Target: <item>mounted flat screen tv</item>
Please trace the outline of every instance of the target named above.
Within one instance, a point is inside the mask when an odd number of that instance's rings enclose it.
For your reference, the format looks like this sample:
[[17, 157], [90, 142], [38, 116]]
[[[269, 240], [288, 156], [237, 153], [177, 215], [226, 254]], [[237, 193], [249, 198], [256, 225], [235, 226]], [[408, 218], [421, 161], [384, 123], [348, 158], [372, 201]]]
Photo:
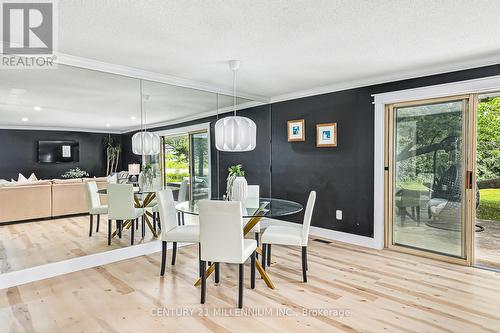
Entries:
[[76, 141], [38, 141], [38, 163], [56, 163], [75, 162], [79, 162], [79, 143]]

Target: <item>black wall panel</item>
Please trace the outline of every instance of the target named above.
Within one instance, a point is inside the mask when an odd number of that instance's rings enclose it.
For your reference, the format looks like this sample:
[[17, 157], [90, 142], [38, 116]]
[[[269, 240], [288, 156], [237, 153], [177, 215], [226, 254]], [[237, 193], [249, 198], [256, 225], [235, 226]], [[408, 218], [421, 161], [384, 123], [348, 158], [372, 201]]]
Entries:
[[[83, 170], [87, 171], [91, 176], [104, 176], [106, 172], [106, 160], [104, 150], [103, 141], [107, 134], [100, 133], [57, 131], [20, 130], [0, 129], [0, 179], [17, 179], [18, 173], [22, 173], [27, 178], [33, 171], [38, 178], [45, 179], [60, 178], [61, 175], [70, 169], [78, 167]], [[37, 140], [74, 140], [79, 142], [79, 162], [45, 164], [37, 162]], [[113, 135], [114, 138], [121, 142], [121, 135]]]

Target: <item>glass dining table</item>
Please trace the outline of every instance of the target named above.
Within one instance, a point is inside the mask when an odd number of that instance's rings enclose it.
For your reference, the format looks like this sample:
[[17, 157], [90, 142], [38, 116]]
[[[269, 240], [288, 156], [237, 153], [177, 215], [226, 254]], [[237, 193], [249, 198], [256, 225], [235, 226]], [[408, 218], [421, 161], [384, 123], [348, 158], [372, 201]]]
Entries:
[[[242, 217], [248, 219], [243, 228], [243, 236], [247, 235], [257, 223], [258, 223], [264, 218], [272, 218], [281, 217], [297, 213], [303, 210], [303, 206], [299, 203], [287, 200], [274, 198], [249, 198], [244, 202], [242, 202]], [[175, 207], [177, 211], [183, 214], [199, 215], [197, 201], [187, 201], [178, 203]], [[268, 287], [274, 289], [275, 287], [271, 279], [258, 260], [256, 262], [256, 267]], [[211, 263], [205, 274], [207, 278], [215, 271], [215, 263]], [[258, 246], [256, 252], [262, 255], [262, 249]], [[201, 279], [199, 278], [194, 285], [201, 285]], [[214, 198], [211, 200], [225, 200], [222, 198]]]

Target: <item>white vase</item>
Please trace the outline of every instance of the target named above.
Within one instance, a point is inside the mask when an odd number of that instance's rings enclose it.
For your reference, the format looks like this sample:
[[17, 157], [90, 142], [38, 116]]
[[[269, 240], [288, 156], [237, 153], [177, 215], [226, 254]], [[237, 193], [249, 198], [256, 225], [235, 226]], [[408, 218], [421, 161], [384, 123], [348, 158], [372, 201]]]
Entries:
[[244, 202], [247, 198], [248, 183], [244, 177], [236, 177], [232, 183], [230, 200], [235, 201], [239, 201]]

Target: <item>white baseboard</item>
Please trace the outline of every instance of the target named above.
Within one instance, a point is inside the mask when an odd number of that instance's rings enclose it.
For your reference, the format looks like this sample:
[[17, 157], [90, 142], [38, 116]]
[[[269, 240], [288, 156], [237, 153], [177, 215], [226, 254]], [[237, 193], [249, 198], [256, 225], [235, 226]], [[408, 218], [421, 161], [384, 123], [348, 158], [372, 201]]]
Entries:
[[[326, 229], [318, 227], [310, 226], [310, 236], [315, 236], [337, 241], [361, 246], [376, 249], [382, 249], [383, 247], [373, 238], [358, 235]], [[295, 226], [298, 224], [290, 222], [274, 219], [266, 219], [261, 221], [261, 226], [266, 227], [272, 225]]]
[[[108, 251], [65, 260], [33, 267], [11, 272], [0, 274], [0, 289], [12, 287], [65, 274], [124, 260], [161, 251], [161, 241], [152, 241], [150, 242]], [[178, 247], [187, 245], [190, 243], [179, 243]], [[172, 248], [172, 243], [168, 242], [168, 248]]]

